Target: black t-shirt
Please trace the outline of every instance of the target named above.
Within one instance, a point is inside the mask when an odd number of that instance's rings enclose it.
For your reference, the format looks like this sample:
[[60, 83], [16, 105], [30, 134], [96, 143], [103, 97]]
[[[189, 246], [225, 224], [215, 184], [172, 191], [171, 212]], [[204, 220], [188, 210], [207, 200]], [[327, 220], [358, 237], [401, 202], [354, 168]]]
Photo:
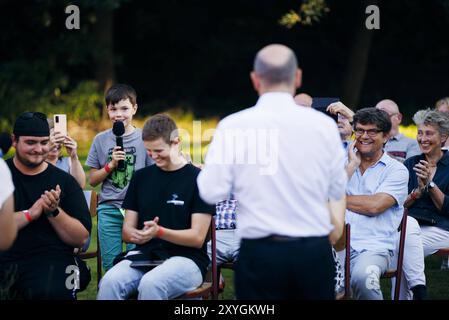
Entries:
[[[32, 206], [46, 190], [55, 189], [58, 183], [61, 189], [60, 203], [59, 207], [63, 209], [68, 215], [80, 221], [90, 234], [92, 223], [88, 207], [82, 190], [74, 178], [69, 174], [52, 165], [48, 165], [47, 169], [41, 173], [36, 175], [24, 175], [16, 168], [13, 162], [13, 157], [6, 161], [10, 169], [15, 187], [14, 196], [15, 212], [30, 209]], [[73, 255], [74, 248], [62, 241], [48, 220], [45, 213], [41, 213], [43, 214], [36, 220], [27, 225], [18, 232], [18, 236], [13, 245], [8, 251], [0, 254], [0, 263], [14, 262], [24, 259], [29, 259], [47, 257], [53, 257], [63, 255]]]
[[[200, 198], [196, 180], [200, 169], [188, 163], [183, 167], [174, 171], [164, 171], [154, 165], [136, 171], [131, 180], [122, 207], [138, 212], [138, 229], [143, 229], [145, 221], [153, 220], [157, 215], [159, 218], [159, 225], [170, 229], [181, 230], [191, 228], [191, 217], [193, 213], [215, 214], [215, 207], [207, 204]], [[181, 256], [189, 258], [197, 264], [204, 278], [209, 262], [205, 241], [201, 249], [174, 244], [155, 237], [143, 245], [139, 245], [135, 248], [141, 251], [151, 259], [166, 259], [173, 256]]]

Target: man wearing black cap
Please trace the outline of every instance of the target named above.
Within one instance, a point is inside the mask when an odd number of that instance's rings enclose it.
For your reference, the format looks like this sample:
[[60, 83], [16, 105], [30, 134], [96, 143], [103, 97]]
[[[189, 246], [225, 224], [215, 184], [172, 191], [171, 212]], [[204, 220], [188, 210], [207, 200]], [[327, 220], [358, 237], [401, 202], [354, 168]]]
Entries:
[[73, 256], [73, 248], [82, 247], [87, 240], [91, 229], [91, 221], [88, 208], [82, 191], [75, 179], [69, 174], [45, 162], [49, 149], [49, 128], [45, 114], [34, 112], [26, 112], [19, 116], [14, 126], [13, 135], [13, 145], [16, 150], [15, 156], [6, 161], [12, 175], [14, 185], [15, 219], [19, 231], [16, 241], [10, 249], [0, 255], [0, 295], [8, 299], [76, 299], [76, 292], [79, 287], [79, 271], [86, 271], [84, 263]]

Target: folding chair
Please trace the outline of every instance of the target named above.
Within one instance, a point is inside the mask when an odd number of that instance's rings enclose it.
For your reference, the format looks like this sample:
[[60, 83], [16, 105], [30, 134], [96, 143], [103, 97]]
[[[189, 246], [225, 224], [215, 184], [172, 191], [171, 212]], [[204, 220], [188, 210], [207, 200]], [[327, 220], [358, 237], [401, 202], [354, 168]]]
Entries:
[[232, 262], [228, 262], [224, 263], [219, 266], [217, 266], [217, 279], [216, 281], [218, 289], [218, 293], [222, 293], [224, 292], [225, 284], [224, 279], [223, 277], [223, 282], [220, 282], [220, 277], [222, 268], [223, 269], [227, 269], [234, 270], [234, 263]]
[[[85, 260], [96, 258], [97, 262], [97, 289], [102, 276], [102, 266], [100, 248], [98, 233], [97, 231], [97, 242], [96, 240], [97, 247], [96, 251], [92, 251], [82, 252], [78, 253], [79, 257]], [[88, 205], [91, 217], [96, 217], [97, 221], [97, 229], [98, 231], [98, 226], [97, 203], [97, 193], [93, 190], [85, 190], [84, 193], [85, 198]]]
[[394, 300], [399, 300], [400, 289], [402, 277], [402, 272], [403, 272], [402, 268], [403, 264], [404, 251], [406, 235], [407, 219], [408, 213], [408, 209], [404, 208], [403, 218], [398, 231], [400, 231], [400, 239], [399, 244], [398, 259], [396, 269], [390, 269], [385, 272], [380, 278], [391, 278], [395, 277], [396, 279], [395, 283]]
[[[394, 296], [394, 300], [399, 300], [400, 288], [402, 275], [402, 271], [404, 252], [406, 233], [408, 211], [405, 207], [401, 223], [398, 229], [400, 232], [400, 237], [398, 255], [396, 269], [388, 269], [385, 273], [381, 275], [381, 278], [396, 278]], [[350, 299], [350, 292], [349, 288], [350, 284], [350, 238], [347, 233], [345, 268], [345, 299]]]

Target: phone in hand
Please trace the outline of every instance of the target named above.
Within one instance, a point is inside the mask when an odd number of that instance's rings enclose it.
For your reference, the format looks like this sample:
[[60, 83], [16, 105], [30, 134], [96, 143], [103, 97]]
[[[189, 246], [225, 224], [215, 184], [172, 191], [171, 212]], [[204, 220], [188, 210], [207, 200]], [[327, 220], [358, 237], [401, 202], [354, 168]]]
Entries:
[[55, 114], [54, 117], [54, 132], [58, 132], [63, 135], [66, 136], [67, 136], [67, 116], [64, 114]]
[[338, 122], [338, 116], [336, 113], [335, 115], [328, 112], [326, 110], [329, 105], [336, 102], [339, 102], [340, 100], [339, 98], [327, 97], [320, 97], [316, 98], [314, 97], [312, 101], [312, 105], [311, 107], [318, 111], [322, 112], [329, 116], [330, 117], [336, 122]]

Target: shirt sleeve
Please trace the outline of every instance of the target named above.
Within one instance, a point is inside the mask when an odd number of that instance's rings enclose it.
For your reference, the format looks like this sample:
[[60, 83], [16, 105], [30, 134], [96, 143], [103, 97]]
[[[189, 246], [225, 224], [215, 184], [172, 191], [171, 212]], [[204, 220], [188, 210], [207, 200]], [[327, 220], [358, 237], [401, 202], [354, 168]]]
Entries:
[[234, 162], [233, 155], [235, 154], [233, 144], [231, 143], [231, 139], [226, 139], [225, 132], [220, 122], [216, 130], [212, 141], [209, 146], [205, 161], [204, 167], [201, 171], [197, 179], [198, 188], [200, 197], [206, 202], [210, 204], [214, 204], [224, 199], [228, 198], [231, 192], [233, 183], [233, 176], [232, 163]]
[[99, 161], [97, 146], [98, 144], [98, 135], [94, 140], [89, 151], [88, 156], [86, 161], [86, 165], [92, 168], [96, 169], [100, 169], [101, 167], [101, 165]]
[[191, 213], [203, 213], [208, 214], [215, 215], [216, 208], [215, 205], [211, 205], [203, 201], [203, 200], [200, 196], [197, 184], [195, 182], [195, 188], [193, 198]]
[[384, 176], [384, 178], [381, 182], [376, 191], [376, 193], [386, 193], [393, 197], [396, 201], [397, 205], [402, 206], [404, 203], [408, 194], [408, 186], [409, 176], [407, 168], [403, 165], [397, 162], [388, 169]]
[[14, 187], [9, 169], [5, 162], [1, 158], [0, 160], [0, 175], [2, 178], [2, 180], [0, 184], [0, 208], [2, 208], [3, 204], [6, 200], [14, 191]]
[[137, 185], [138, 173], [134, 173], [131, 179], [126, 193], [125, 198], [122, 204], [122, 208], [125, 209], [132, 210], [138, 212], [138, 198]]
[[347, 174], [345, 168], [346, 159], [345, 154], [345, 149], [341, 147], [341, 140], [339, 136], [337, 128], [335, 124], [335, 129], [332, 129], [332, 133], [331, 137], [330, 146], [332, 146], [332, 149], [330, 149], [330, 176], [329, 200], [333, 201], [341, 199], [345, 195], [347, 182]]
[[89, 234], [91, 234], [92, 222], [89, 209], [85, 198], [82, 190], [78, 183], [71, 175], [67, 175], [67, 179], [65, 184], [65, 188], [62, 190], [60, 207], [69, 215], [74, 218], [80, 221], [83, 226], [88, 230]]

